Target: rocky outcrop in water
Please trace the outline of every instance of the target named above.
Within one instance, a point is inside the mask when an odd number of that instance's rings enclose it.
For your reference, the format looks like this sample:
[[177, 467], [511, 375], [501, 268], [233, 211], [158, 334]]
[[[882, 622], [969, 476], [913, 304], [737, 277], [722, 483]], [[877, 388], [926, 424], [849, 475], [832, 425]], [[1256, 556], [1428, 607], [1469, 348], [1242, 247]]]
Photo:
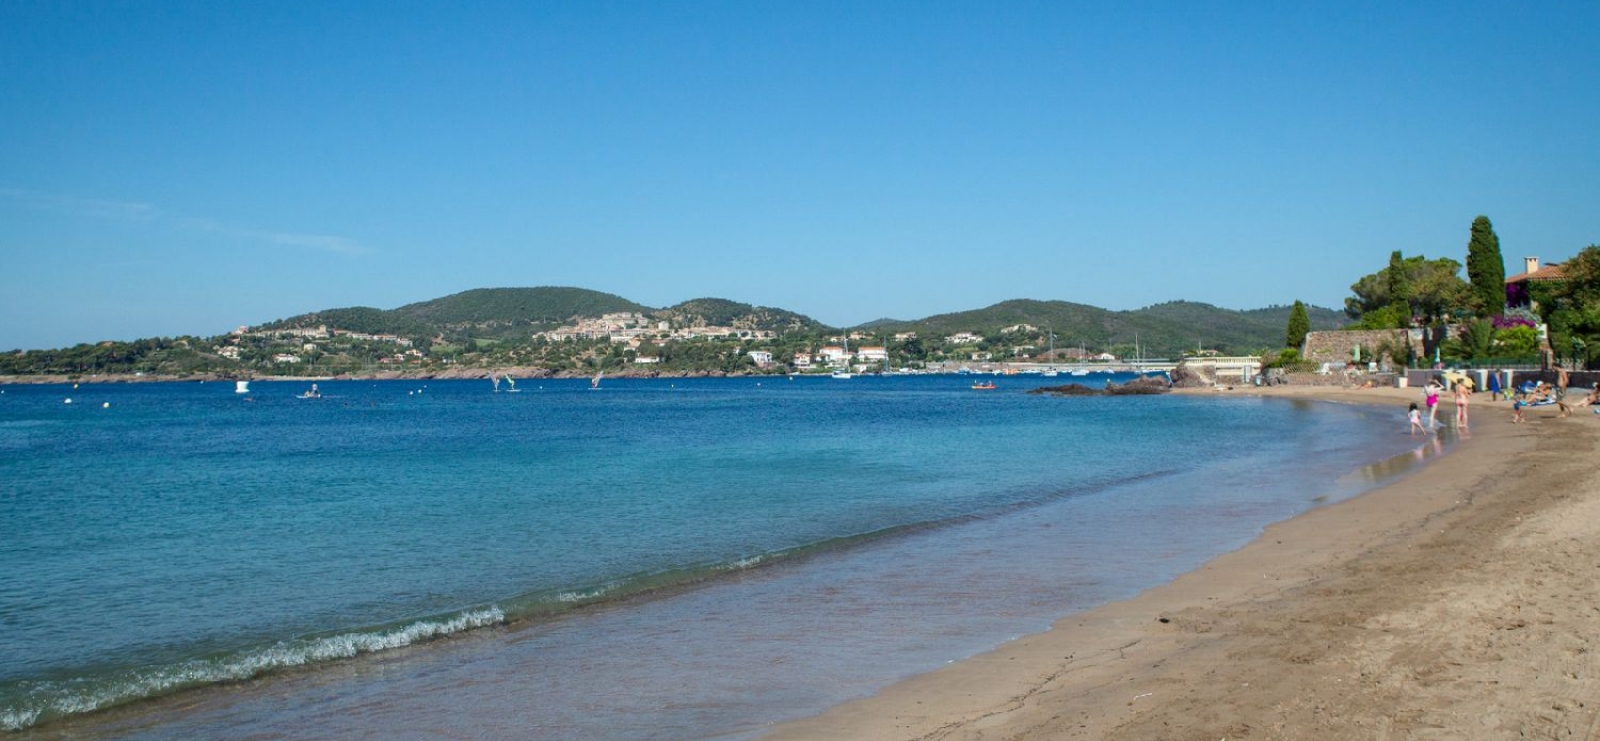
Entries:
[[1169, 373], [1173, 388], [1210, 388], [1216, 385], [1216, 379], [1212, 377], [1201, 369], [1186, 363], [1181, 363]]
[[1164, 394], [1170, 390], [1171, 384], [1165, 378], [1155, 377], [1140, 377], [1121, 384], [1107, 383], [1104, 389], [1095, 389], [1077, 383], [1060, 386], [1046, 387], [1031, 390], [1027, 393], [1061, 396], [1118, 396]]
[[1095, 389], [1079, 384], [1074, 383], [1060, 386], [1044, 387], [1028, 390], [1028, 394], [1044, 394], [1062, 396], [1096, 396], [1103, 395], [1103, 390]]

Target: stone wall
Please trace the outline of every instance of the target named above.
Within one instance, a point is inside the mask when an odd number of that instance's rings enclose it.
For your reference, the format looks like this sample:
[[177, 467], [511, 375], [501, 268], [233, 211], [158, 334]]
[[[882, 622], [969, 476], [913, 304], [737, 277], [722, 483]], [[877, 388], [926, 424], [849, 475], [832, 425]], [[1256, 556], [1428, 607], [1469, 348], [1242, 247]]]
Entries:
[[[1393, 347], [1397, 356], [1390, 358], [1391, 364], [1397, 366], [1403, 364], [1408, 330], [1393, 329], [1385, 330], [1318, 331], [1308, 333], [1300, 355], [1307, 360], [1319, 363], [1352, 363], [1354, 349], [1360, 346], [1362, 363], [1380, 360], [1374, 353], [1386, 343]], [[1410, 340], [1420, 355], [1422, 343], [1419, 330], [1418, 336]]]
[[1306, 373], [1289, 373], [1278, 377], [1278, 382], [1293, 386], [1342, 387], [1359, 387], [1369, 383], [1375, 387], [1394, 387], [1398, 385], [1398, 375], [1394, 373], [1330, 373], [1326, 374]]

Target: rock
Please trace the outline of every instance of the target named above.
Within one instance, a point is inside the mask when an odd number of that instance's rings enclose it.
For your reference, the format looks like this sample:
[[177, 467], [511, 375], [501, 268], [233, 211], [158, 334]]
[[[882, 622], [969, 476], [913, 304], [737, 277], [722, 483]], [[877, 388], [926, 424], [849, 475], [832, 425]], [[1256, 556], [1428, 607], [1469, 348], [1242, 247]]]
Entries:
[[1181, 363], [1170, 372], [1171, 384], [1173, 388], [1209, 388], [1215, 385], [1215, 379], [1210, 377], [1201, 370], [1186, 363]]
[[1036, 388], [1026, 392], [1032, 394], [1044, 394], [1066, 396], [1092, 396], [1103, 395], [1103, 391], [1090, 388], [1081, 384], [1074, 383], [1060, 386]]
[[1164, 378], [1146, 376], [1131, 380], [1123, 384], [1106, 383], [1105, 391], [1106, 395], [1147, 395], [1168, 393], [1172, 384]]

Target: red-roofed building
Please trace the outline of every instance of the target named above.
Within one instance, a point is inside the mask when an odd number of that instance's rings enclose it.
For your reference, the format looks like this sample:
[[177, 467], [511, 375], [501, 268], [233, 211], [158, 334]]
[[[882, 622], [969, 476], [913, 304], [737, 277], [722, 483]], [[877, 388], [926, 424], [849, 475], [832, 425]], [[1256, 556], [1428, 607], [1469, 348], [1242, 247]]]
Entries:
[[1528, 290], [1531, 283], [1563, 281], [1566, 277], [1561, 265], [1556, 263], [1540, 266], [1538, 257], [1525, 257], [1525, 271], [1506, 279], [1506, 306], [1513, 308], [1532, 308], [1533, 302]]

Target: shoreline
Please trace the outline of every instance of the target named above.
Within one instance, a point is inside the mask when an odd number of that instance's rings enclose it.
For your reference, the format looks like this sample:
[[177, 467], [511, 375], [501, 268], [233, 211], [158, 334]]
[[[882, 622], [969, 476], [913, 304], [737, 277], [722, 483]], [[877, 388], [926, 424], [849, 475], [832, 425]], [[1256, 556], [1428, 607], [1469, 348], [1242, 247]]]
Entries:
[[[461, 368], [430, 372], [387, 371], [310, 375], [262, 375], [251, 373], [201, 373], [186, 376], [130, 373], [0, 375], [0, 386], [51, 385], [90, 383], [119, 384], [142, 383], [192, 383], [245, 381], [256, 382], [282, 382], [477, 380], [488, 380], [509, 375], [521, 380], [566, 379], [590, 379], [592, 372], [556, 371], [537, 367], [509, 366], [493, 368]], [[687, 372], [663, 372], [646, 368], [628, 367], [607, 371], [605, 377], [611, 379], [783, 378], [790, 377], [829, 378], [829, 371], [796, 372], [738, 371], [711, 370]], [[924, 375], [994, 377], [990, 372], [923, 371], [909, 374], [895, 373], [886, 375]], [[1133, 371], [1109, 369], [1093, 371], [1098, 374], [1125, 374]], [[856, 373], [857, 376], [874, 376], [878, 373]], [[1036, 374], [1022, 374], [1032, 378]]]
[[[1528, 424], [1511, 425], [1509, 403], [1479, 394], [1469, 409], [1474, 423], [1451, 453], [1379, 489], [1268, 526], [1252, 543], [1128, 600], [1062, 618], [1049, 631], [1020, 638], [984, 654], [905, 680], [811, 718], [775, 725], [760, 737], [769, 741], [824, 739], [926, 739], [1369, 738], [1386, 736], [1448, 738], [1595, 733], [1600, 724], [1600, 664], [1591, 639], [1600, 631], [1600, 480], [1582, 459], [1600, 443], [1600, 429], [1582, 415], [1528, 414]], [[1404, 408], [1420, 397], [1417, 389], [1251, 388], [1187, 391], [1191, 395], [1279, 397]]]

